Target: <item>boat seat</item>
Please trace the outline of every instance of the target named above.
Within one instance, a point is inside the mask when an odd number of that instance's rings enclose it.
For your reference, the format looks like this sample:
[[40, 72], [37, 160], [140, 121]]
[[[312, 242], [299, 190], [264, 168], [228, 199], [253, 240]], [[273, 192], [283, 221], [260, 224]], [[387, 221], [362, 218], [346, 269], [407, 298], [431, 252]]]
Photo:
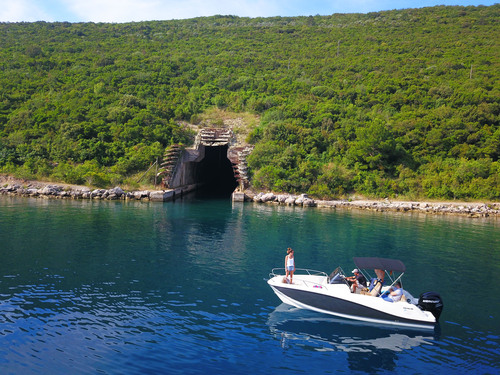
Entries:
[[369, 293], [372, 296], [377, 297], [380, 293], [382, 287], [382, 283], [381, 281], [377, 279], [377, 280], [372, 288]]
[[368, 295], [377, 297], [379, 295], [383, 285], [383, 281], [380, 280], [376, 278], [372, 278], [369, 285], [368, 289], [362, 289], [360, 293], [364, 295]]

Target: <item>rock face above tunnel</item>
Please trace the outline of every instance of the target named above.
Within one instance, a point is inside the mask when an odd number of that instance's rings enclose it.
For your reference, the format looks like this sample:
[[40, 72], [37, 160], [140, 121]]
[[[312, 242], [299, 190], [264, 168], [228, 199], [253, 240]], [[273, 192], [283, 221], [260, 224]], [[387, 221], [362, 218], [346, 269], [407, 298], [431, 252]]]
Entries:
[[193, 148], [185, 148], [175, 145], [169, 147], [161, 164], [162, 168], [159, 173], [162, 177], [163, 187], [170, 189], [180, 188], [184, 186], [196, 186], [196, 189], [210, 189], [215, 195], [228, 196], [237, 188], [245, 189], [249, 186], [248, 171], [246, 159], [252, 150], [252, 146], [238, 144], [237, 139], [233, 131], [227, 128], [204, 128], [197, 134]]
[[230, 129], [224, 128], [203, 128], [198, 134], [195, 140], [195, 148], [198, 149], [200, 145], [208, 147], [214, 147], [226, 145], [227, 146], [231, 146], [237, 142], [234, 132]]

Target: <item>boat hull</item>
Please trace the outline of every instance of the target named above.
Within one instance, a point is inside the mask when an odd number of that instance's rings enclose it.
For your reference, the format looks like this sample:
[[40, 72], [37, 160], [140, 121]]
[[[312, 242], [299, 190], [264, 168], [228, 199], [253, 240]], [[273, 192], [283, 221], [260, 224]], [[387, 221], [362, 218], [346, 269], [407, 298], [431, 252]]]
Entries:
[[340, 317], [371, 322], [411, 327], [434, 328], [436, 321], [432, 314], [421, 310], [415, 305], [404, 302], [391, 303], [384, 301], [380, 298], [350, 293], [346, 285], [336, 285], [303, 283], [299, 278], [296, 284], [284, 284], [281, 277], [276, 277], [267, 281], [275, 293], [284, 303], [300, 308], [308, 309]]

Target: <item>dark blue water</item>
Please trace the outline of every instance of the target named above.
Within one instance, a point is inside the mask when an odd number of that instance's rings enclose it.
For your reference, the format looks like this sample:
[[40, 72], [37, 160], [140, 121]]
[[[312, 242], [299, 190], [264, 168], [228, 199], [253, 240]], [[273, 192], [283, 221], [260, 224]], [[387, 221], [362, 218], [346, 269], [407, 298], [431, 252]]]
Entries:
[[[332, 373], [495, 374], [500, 372], [500, 220], [403, 214], [321, 210], [232, 203], [228, 201], [178, 201], [174, 203], [136, 203], [0, 198], [0, 374], [325, 374]], [[405, 288], [417, 296], [421, 291], [435, 290], [441, 293], [445, 306], [440, 325], [435, 331], [408, 330], [348, 322], [317, 313], [289, 308], [281, 303], [265, 282], [272, 267], [283, 267], [285, 248], [294, 247], [297, 267], [331, 271], [338, 265], [350, 271], [353, 256], [378, 256], [400, 258], [406, 265]]]

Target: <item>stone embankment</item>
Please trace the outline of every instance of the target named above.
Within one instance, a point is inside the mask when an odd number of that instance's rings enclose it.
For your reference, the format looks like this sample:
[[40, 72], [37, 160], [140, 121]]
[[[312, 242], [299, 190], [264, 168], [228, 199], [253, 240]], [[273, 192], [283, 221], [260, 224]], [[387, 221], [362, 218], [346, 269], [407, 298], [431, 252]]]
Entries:
[[0, 194], [5, 195], [9, 195], [40, 198], [59, 198], [82, 199], [109, 200], [136, 200], [165, 201], [169, 194], [164, 191], [141, 191], [125, 192], [119, 186], [111, 189], [92, 189], [84, 187], [72, 187], [70, 188], [58, 185], [53, 185], [37, 186], [37, 184], [25, 186], [18, 184], [8, 184], [0, 188]]
[[480, 203], [458, 202], [419, 202], [380, 200], [338, 200], [328, 201], [311, 199], [305, 194], [297, 195], [276, 195], [272, 193], [259, 193], [257, 194], [247, 193], [247, 197], [254, 202], [295, 206], [318, 207], [337, 209], [353, 209], [368, 210], [382, 212], [386, 211], [401, 212], [416, 212], [445, 215], [443, 214], [461, 215], [471, 217], [488, 217], [493, 216], [500, 217], [500, 203]]
[[[500, 217], [500, 203], [436, 202], [418, 202], [379, 200], [335, 200], [329, 201], [312, 199], [305, 194], [297, 195], [265, 193], [256, 194], [249, 191], [244, 192], [245, 199], [255, 202], [290, 206], [313, 207], [319, 207], [335, 209], [353, 209], [377, 211], [382, 212], [386, 211], [405, 212], [417, 212], [433, 214], [444, 214], [461, 215], [471, 217]], [[165, 201], [172, 200], [178, 192], [172, 191], [150, 191], [146, 190], [126, 192], [119, 187], [108, 189], [92, 189], [82, 186], [49, 184], [36, 182], [22, 183], [3, 180], [4, 184], [0, 186], [0, 195], [8, 195], [41, 198], [57, 198], [105, 200]]]

